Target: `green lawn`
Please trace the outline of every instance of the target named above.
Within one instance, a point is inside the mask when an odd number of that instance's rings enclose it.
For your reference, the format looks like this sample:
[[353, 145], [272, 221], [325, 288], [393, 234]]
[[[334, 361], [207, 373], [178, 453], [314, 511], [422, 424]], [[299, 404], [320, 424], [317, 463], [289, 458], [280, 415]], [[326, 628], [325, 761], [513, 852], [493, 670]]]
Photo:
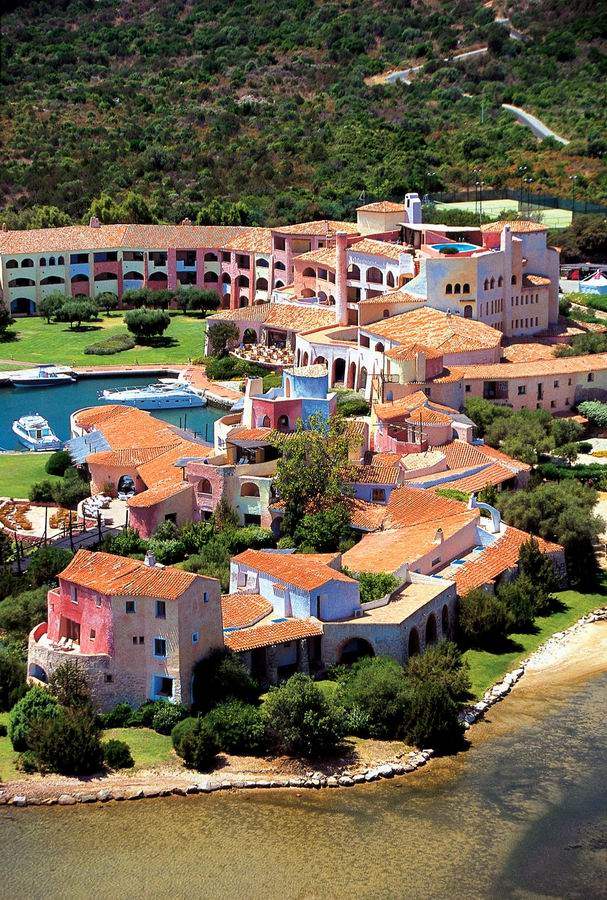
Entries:
[[46, 473], [45, 466], [50, 454], [46, 453], [6, 453], [0, 454], [0, 497], [27, 498], [30, 486], [34, 483], [42, 480], [59, 481], [58, 476], [51, 476]]
[[179, 764], [179, 759], [174, 752], [170, 735], [162, 735], [148, 728], [116, 728], [107, 730], [103, 733], [103, 740], [116, 739], [124, 741], [129, 745], [137, 769]]
[[172, 317], [171, 323], [164, 336], [164, 345], [152, 347], [138, 346], [131, 350], [108, 356], [84, 355], [84, 348], [114, 335], [127, 333], [122, 316], [116, 313], [109, 317], [103, 317], [97, 322], [84, 326], [82, 330], [73, 330], [65, 323], [47, 324], [45, 319], [40, 317], [19, 318], [9, 331], [16, 335], [15, 339], [0, 341], [0, 358], [10, 369], [10, 361], [38, 363], [52, 363], [76, 366], [187, 363], [190, 358], [204, 355], [204, 342], [205, 320], [177, 314]]
[[[532, 201], [531, 210], [533, 214], [540, 213], [542, 223], [551, 228], [566, 228], [571, 224], [572, 216], [571, 211], [557, 208], [550, 208], [534, 206]], [[507, 199], [497, 200], [489, 200], [483, 199], [482, 206], [484, 214], [498, 217], [504, 211], [510, 210], [517, 213], [521, 211], [519, 201]], [[474, 198], [469, 201], [436, 204], [437, 210], [446, 209], [446, 210], [457, 209], [475, 212], [477, 207]], [[523, 205], [523, 212], [527, 214], [527, 204], [526, 201]]]
[[563, 607], [548, 617], [541, 617], [536, 620], [537, 631], [532, 633], [510, 635], [510, 648], [502, 653], [474, 650], [469, 650], [463, 655], [469, 662], [472, 685], [472, 692], [475, 697], [479, 697], [506, 673], [516, 667], [517, 663], [531, 653], [552, 634], [567, 628], [583, 615], [604, 604], [607, 596], [607, 578], [604, 578], [599, 592], [586, 594], [570, 590], [560, 592], [556, 595]]
[[[15, 767], [15, 763], [18, 754], [13, 749], [8, 736], [0, 737], [0, 783], [20, 776]], [[0, 724], [7, 726], [9, 714], [6, 712], [0, 712]]]

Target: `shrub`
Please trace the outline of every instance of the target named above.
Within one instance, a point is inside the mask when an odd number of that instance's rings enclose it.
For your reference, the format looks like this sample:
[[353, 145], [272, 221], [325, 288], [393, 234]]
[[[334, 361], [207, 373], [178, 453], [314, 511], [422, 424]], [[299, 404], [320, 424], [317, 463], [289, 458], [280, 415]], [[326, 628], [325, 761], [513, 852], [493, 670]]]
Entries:
[[533, 626], [536, 614], [536, 606], [534, 585], [526, 577], [522, 576], [499, 586], [498, 591], [498, 597], [508, 611], [511, 619], [510, 630], [517, 632], [525, 632], [530, 630]]
[[29, 748], [30, 731], [36, 722], [52, 718], [57, 715], [58, 706], [56, 698], [52, 696], [47, 689], [36, 685], [29, 690], [25, 695], [13, 708], [10, 714], [8, 732], [14, 750], [23, 751]]
[[52, 483], [48, 480], [42, 480], [44, 481], [34, 483], [30, 486], [28, 494], [29, 499], [33, 502], [45, 503], [49, 503], [53, 501], [53, 488]]
[[216, 707], [204, 717], [204, 721], [209, 727], [215, 739], [219, 749], [227, 753], [238, 753], [246, 755], [257, 755], [263, 753], [265, 748], [265, 724], [260, 711], [258, 707], [238, 701], [231, 701]]
[[162, 335], [170, 325], [171, 321], [169, 314], [163, 310], [143, 308], [129, 311], [125, 315], [124, 320], [127, 327], [139, 342], [149, 341], [153, 338]]
[[135, 340], [128, 334], [122, 335], [115, 335], [104, 340], [100, 341], [88, 346], [84, 349], [84, 353], [88, 355], [98, 355], [103, 356], [108, 355], [112, 355], [135, 348]]
[[62, 480], [52, 485], [52, 496], [54, 501], [59, 507], [75, 509], [79, 502], [89, 496], [90, 492], [90, 487], [88, 482], [81, 477], [76, 469], [68, 467]]
[[126, 702], [122, 702], [117, 704], [110, 710], [99, 715], [98, 719], [102, 728], [106, 729], [122, 727], [126, 727], [130, 723], [134, 711], [130, 705]]
[[471, 647], [489, 647], [502, 642], [511, 625], [511, 617], [505, 605], [494, 595], [479, 588], [462, 597], [460, 601], [458, 619], [459, 632], [465, 644]]
[[184, 560], [187, 554], [185, 546], [178, 538], [174, 538], [162, 541], [152, 537], [148, 545], [150, 551], [153, 552], [158, 563], [165, 565], [171, 565]]
[[103, 758], [105, 765], [113, 769], [132, 768], [135, 764], [129, 746], [126, 742], [116, 739], [112, 739], [102, 744]]
[[138, 709], [133, 711], [127, 722], [127, 727], [145, 727], [152, 728], [154, 716], [160, 705], [167, 701], [145, 701]]
[[586, 441], [578, 442], [577, 447], [578, 453], [583, 454], [588, 454], [592, 453], [593, 446], [590, 442]]
[[141, 538], [136, 530], [128, 526], [118, 534], [113, 536], [106, 536], [101, 543], [101, 549], [106, 552], [124, 556], [145, 553], [148, 546], [147, 541]]
[[46, 463], [45, 470], [48, 474], [52, 475], [63, 476], [67, 468], [71, 466], [71, 458], [69, 452], [60, 450], [52, 453]]
[[333, 754], [338, 750], [345, 732], [346, 721], [344, 711], [330, 703], [310, 677], [298, 672], [282, 686], [271, 690], [263, 707], [263, 713], [266, 721], [268, 738], [277, 751], [296, 755], [301, 754], [308, 757], [320, 757]]
[[47, 585], [27, 591], [22, 590], [18, 593], [7, 596], [0, 605], [0, 630], [16, 641], [25, 640], [32, 628], [46, 618], [47, 608]]
[[42, 547], [31, 556], [27, 571], [27, 577], [32, 587], [36, 587], [53, 582], [58, 574], [68, 565], [74, 555], [70, 550], [54, 547]]
[[[0, 645], [0, 710], [8, 711], [19, 701], [26, 691], [26, 665], [17, 650]], [[4, 605], [0, 603], [0, 608]]]
[[460, 745], [463, 733], [463, 726], [458, 717], [459, 708], [445, 685], [433, 680], [417, 682], [411, 693], [409, 725], [406, 734], [408, 739], [420, 748], [427, 747], [442, 751], [454, 750]]
[[7, 727], [4, 723], [0, 723], [0, 737], [6, 737], [8, 732], [7, 731]]
[[41, 768], [67, 775], [91, 774], [99, 771], [103, 761], [103, 752], [100, 739], [100, 730], [91, 711], [82, 707], [76, 708], [58, 706], [54, 717], [38, 719], [30, 727], [29, 742]]
[[152, 720], [152, 726], [154, 730], [161, 734], [169, 735], [172, 730], [181, 720], [187, 716], [187, 709], [181, 704], [175, 704], [164, 701], [159, 701]]
[[186, 717], [179, 722], [171, 731], [171, 738], [174, 749], [179, 756], [183, 757], [183, 741], [185, 737], [197, 727], [198, 717]]
[[273, 533], [270, 529], [260, 527], [260, 526], [251, 525], [236, 529], [226, 535], [229, 550], [232, 555], [238, 554], [246, 549], [254, 549], [273, 548], [276, 544], [276, 540]]
[[405, 670], [406, 677], [411, 685], [433, 682], [439, 683], [445, 687], [454, 701], [461, 702], [468, 696], [471, 684], [469, 674], [469, 667], [457, 645], [451, 641], [441, 641], [436, 644], [427, 648], [423, 654], [411, 657], [408, 661]]
[[216, 741], [208, 726], [202, 719], [197, 719], [194, 726], [184, 732], [180, 742], [182, 754], [186, 766], [202, 771], [208, 771], [215, 765], [218, 749]]
[[597, 401], [584, 401], [578, 405], [578, 411], [588, 419], [593, 424], [602, 428], [607, 427], [607, 404]]
[[214, 651], [196, 664], [194, 671], [193, 690], [194, 706], [197, 710], [205, 712], [227, 700], [240, 700], [246, 703], [255, 701], [259, 696], [260, 691], [258, 685], [250, 675], [239, 658], [228, 649]]
[[32, 774], [38, 771], [39, 767], [38, 761], [36, 755], [33, 751], [27, 750], [19, 755], [16, 762], [16, 768], [21, 771], [27, 774]]
[[338, 395], [337, 402], [337, 406], [338, 410], [344, 417], [363, 416], [369, 415], [370, 411], [370, 407], [368, 402], [363, 397], [350, 395], [345, 395], [342, 400], [342, 395]]
[[210, 351], [214, 356], [221, 356], [226, 353], [227, 345], [238, 341], [239, 333], [237, 326], [233, 323], [229, 322], [213, 322], [208, 326], [207, 333], [209, 343]]
[[52, 694], [62, 706], [70, 708], [91, 708], [91, 694], [84, 670], [76, 660], [68, 659], [56, 667], [49, 680], [49, 689]]
[[345, 709], [361, 711], [366, 720], [366, 733], [373, 737], [386, 739], [403, 736], [409, 714], [409, 699], [403, 667], [396, 661], [387, 657], [373, 657], [362, 659], [355, 663], [350, 670], [345, 672], [340, 680], [342, 686]]
[[395, 576], [389, 573], [379, 573], [361, 572], [354, 574], [346, 571], [360, 582], [360, 597], [361, 603], [366, 603], [380, 599], [388, 594], [392, 593], [398, 586], [399, 582]]

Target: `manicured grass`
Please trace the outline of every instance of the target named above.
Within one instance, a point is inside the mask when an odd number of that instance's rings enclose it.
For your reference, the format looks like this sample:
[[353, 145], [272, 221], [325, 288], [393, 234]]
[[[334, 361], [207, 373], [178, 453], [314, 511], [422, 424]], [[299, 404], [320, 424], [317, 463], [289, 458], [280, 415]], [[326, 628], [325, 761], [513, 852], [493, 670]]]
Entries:
[[51, 481], [61, 480], [56, 476], [51, 476], [46, 473], [45, 466], [50, 453], [8, 453], [0, 454], [0, 497], [28, 498], [29, 489], [32, 484], [47, 479]]
[[135, 764], [135, 769], [139, 769], [179, 764], [179, 759], [173, 751], [170, 735], [162, 735], [148, 728], [117, 728], [104, 731], [103, 740], [117, 739], [125, 742], [129, 745]]
[[108, 356], [84, 355], [84, 348], [111, 336], [127, 333], [122, 316], [116, 313], [109, 317], [103, 317], [97, 322], [84, 326], [82, 330], [72, 330], [66, 323], [47, 323], [43, 317], [19, 318], [10, 330], [17, 336], [13, 340], [0, 341], [0, 358], [6, 361], [13, 359], [19, 362], [48, 363], [77, 366], [89, 366], [185, 363], [191, 358], [203, 355], [205, 320], [177, 314], [173, 316], [161, 345], [147, 347], [137, 346], [133, 349]]
[[[572, 214], [570, 210], [534, 206], [532, 201], [531, 210], [533, 214], [540, 213], [542, 223], [551, 228], [566, 228], [571, 224]], [[519, 201], [510, 199], [494, 200], [483, 200], [482, 205], [484, 215], [497, 216], [504, 211], [509, 210], [516, 212], [520, 211]], [[450, 203], [436, 203], [437, 210], [446, 209], [458, 209], [476, 212], [476, 205], [473, 197], [473, 200]], [[528, 213], [526, 201], [523, 206], [524, 214]]]
[[[0, 782], [12, 780], [19, 777], [21, 773], [16, 770], [15, 763], [18, 755], [13, 749], [8, 736], [0, 737]], [[2, 712], [0, 715], [0, 724], [8, 726], [9, 712]]]
[[469, 664], [473, 695], [479, 697], [506, 673], [516, 667], [517, 663], [531, 653], [550, 636], [556, 632], [566, 629], [582, 616], [596, 608], [605, 604], [607, 596], [607, 578], [604, 578], [598, 593], [582, 593], [570, 590], [559, 592], [556, 596], [560, 602], [561, 608], [550, 616], [537, 618], [536, 623], [537, 631], [533, 633], [519, 634], [514, 633], [510, 637], [509, 646], [504, 652], [498, 653], [488, 651], [468, 650], [464, 655]]

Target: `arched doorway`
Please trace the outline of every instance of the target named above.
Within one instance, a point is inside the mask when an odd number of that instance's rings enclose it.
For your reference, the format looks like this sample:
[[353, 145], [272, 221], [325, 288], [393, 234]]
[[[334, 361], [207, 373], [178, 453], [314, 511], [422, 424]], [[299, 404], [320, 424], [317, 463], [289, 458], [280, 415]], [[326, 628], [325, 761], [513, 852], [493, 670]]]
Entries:
[[346, 364], [344, 359], [340, 358], [335, 358], [333, 366], [333, 384], [338, 383], [343, 383], [345, 379]]
[[360, 369], [359, 380], [359, 390], [365, 390], [367, 385], [367, 378], [368, 374], [366, 368], [364, 367]]
[[259, 486], [252, 482], [246, 482], [242, 484], [240, 494], [241, 497], [259, 497], [260, 495]]
[[284, 432], [289, 431], [289, 418], [285, 415], [278, 416], [277, 425], [278, 430]]
[[419, 635], [417, 630], [414, 626], [410, 632], [408, 644], [408, 657], [419, 655], [420, 649], [420, 644]]
[[448, 607], [445, 603], [442, 610], [441, 622], [442, 626], [442, 633], [443, 637], [448, 637], [449, 633], [449, 625], [450, 627], [449, 618], [449, 612]]
[[11, 312], [18, 315], [32, 315], [35, 311], [35, 303], [29, 299], [24, 297], [16, 298], [11, 301]]
[[46, 684], [48, 683], [48, 677], [46, 672], [43, 667], [36, 663], [32, 663], [29, 667], [28, 674], [31, 677], [36, 679], [40, 682]]
[[348, 380], [347, 384], [348, 388], [354, 389], [356, 381], [356, 362], [351, 362], [349, 367]]
[[212, 495], [212, 488], [211, 484], [209, 480], [205, 478], [198, 480], [197, 489], [197, 493], [202, 494], [208, 495]]
[[326, 367], [327, 362], [325, 358], [323, 356], [319, 356], [314, 360], [314, 364], [319, 365], [325, 365]]
[[117, 490], [118, 494], [135, 494], [135, 484], [133, 478], [129, 475], [124, 475], [119, 478], [117, 486]]
[[371, 657], [375, 655], [372, 645], [367, 641], [361, 638], [351, 638], [342, 646], [339, 658], [340, 664], [349, 665], [364, 657]]
[[248, 328], [244, 331], [243, 338], [243, 343], [247, 344], [248, 343], [252, 344], [257, 343], [257, 333], [254, 329]]
[[435, 643], [437, 639], [437, 629], [436, 618], [433, 612], [428, 617], [426, 624], [425, 635], [425, 640], [426, 646], [428, 646]]
[[469, 319], [472, 318], [473, 312], [472, 306], [468, 304], [464, 307], [464, 317]]
[[304, 352], [302, 357], [301, 364], [304, 367], [308, 366], [309, 362], [309, 356], [307, 351], [305, 352]]

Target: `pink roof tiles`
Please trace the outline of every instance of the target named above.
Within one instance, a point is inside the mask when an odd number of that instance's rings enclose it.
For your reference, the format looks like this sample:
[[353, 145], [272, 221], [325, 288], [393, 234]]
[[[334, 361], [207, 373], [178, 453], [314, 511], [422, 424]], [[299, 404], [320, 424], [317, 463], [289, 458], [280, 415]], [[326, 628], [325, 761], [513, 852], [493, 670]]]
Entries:
[[358, 234], [358, 227], [355, 223], [332, 220], [318, 220], [314, 221], [274, 227], [271, 232], [281, 234], [308, 235], [322, 237], [334, 237], [336, 233], [341, 231], [351, 234]]
[[500, 345], [502, 337], [501, 332], [481, 322], [455, 315], [449, 315], [429, 307], [422, 307], [375, 323], [362, 326], [362, 330], [394, 342], [406, 345], [417, 343], [440, 351], [444, 354], [465, 352], [496, 347]]

